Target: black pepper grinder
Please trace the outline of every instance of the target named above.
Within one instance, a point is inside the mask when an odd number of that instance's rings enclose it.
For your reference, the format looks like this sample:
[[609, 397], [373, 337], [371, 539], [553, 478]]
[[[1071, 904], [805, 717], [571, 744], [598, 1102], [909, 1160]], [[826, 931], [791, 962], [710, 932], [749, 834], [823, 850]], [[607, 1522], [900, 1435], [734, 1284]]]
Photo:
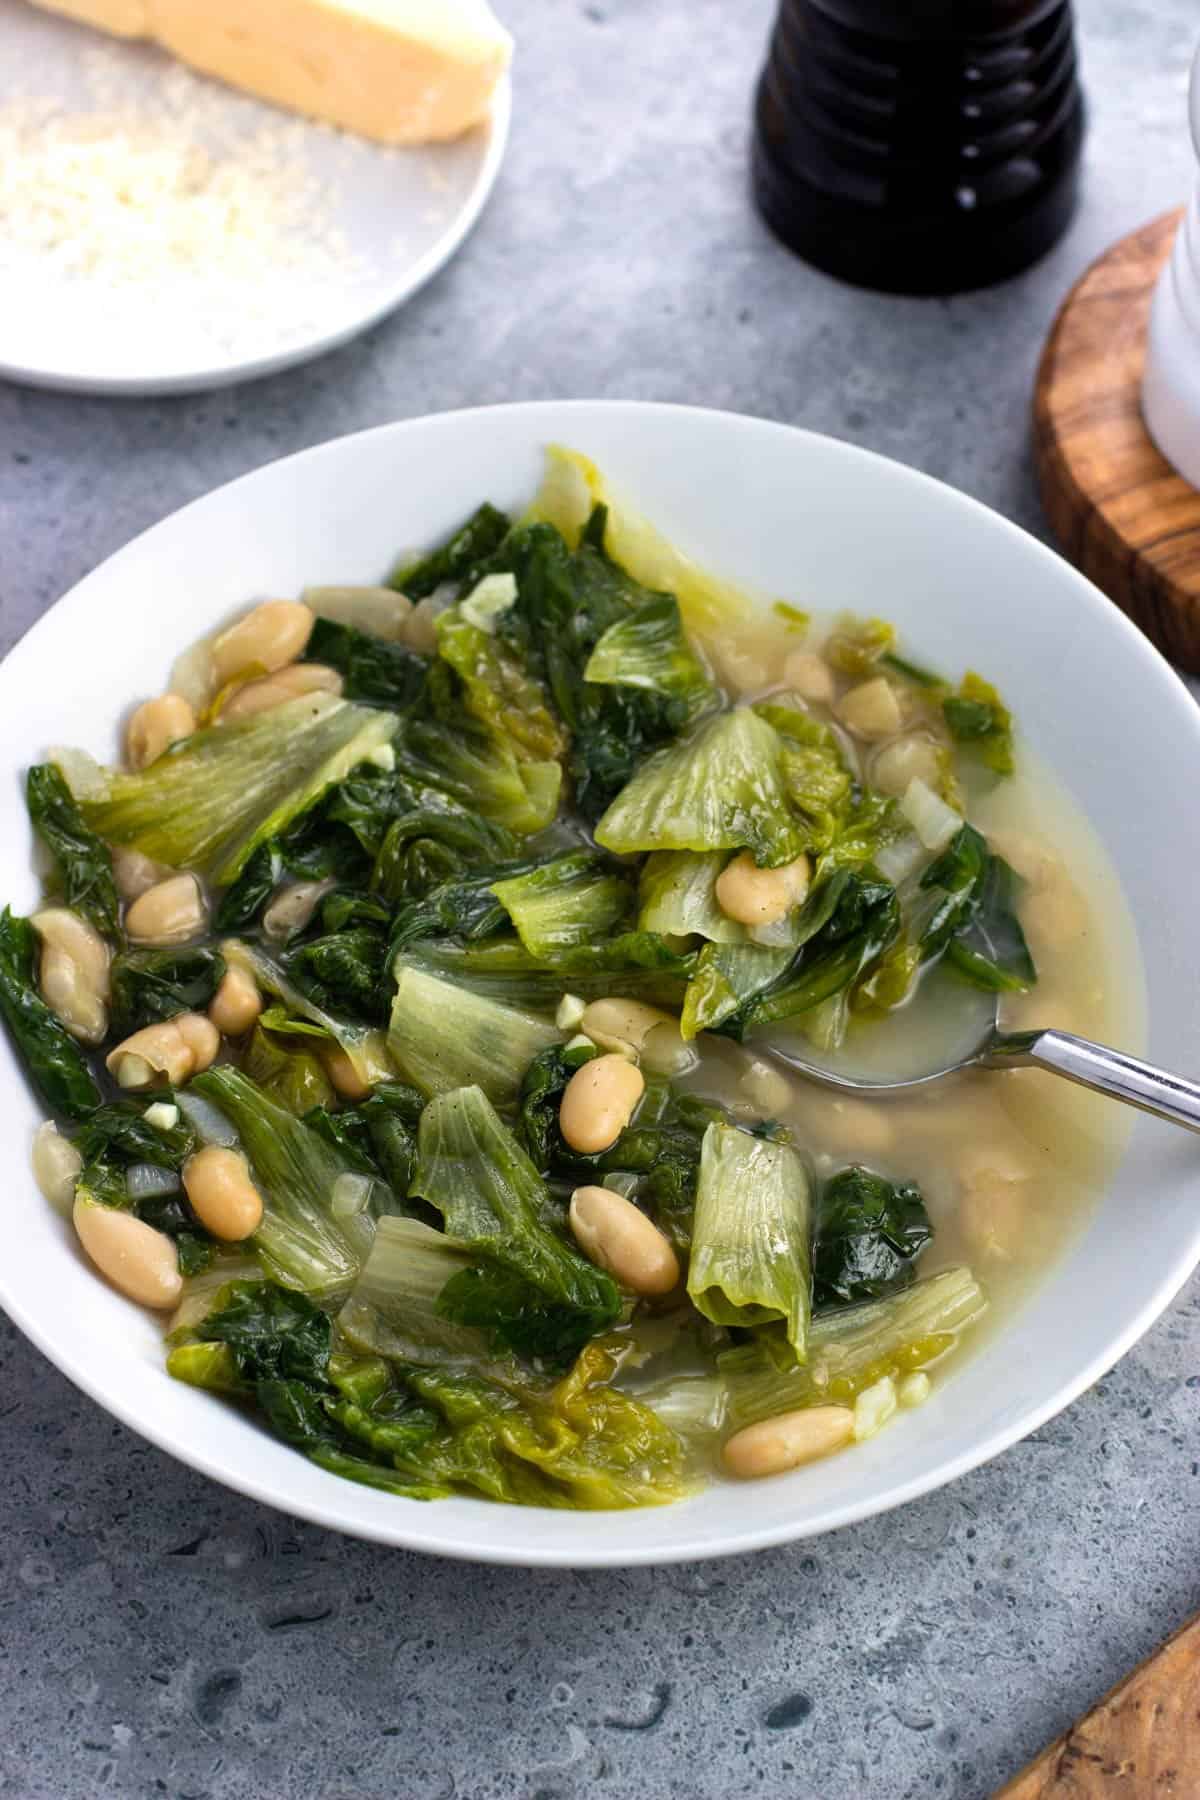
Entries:
[[826, 271], [860, 285], [904, 293], [950, 293], [1010, 277], [1042, 256], [1064, 232], [1075, 208], [1084, 125], [1070, 0], [783, 0], [757, 98], [754, 167], [755, 198], [769, 226], [791, 249]]

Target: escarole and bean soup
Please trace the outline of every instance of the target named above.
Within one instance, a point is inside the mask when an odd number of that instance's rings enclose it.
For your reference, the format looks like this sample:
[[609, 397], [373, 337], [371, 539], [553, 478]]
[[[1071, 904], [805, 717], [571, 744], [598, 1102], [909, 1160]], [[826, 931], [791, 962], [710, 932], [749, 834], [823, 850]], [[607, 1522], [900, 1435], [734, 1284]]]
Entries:
[[439, 548], [404, 562], [386, 584], [265, 601], [182, 657], [165, 692], [127, 719], [121, 767], [62, 750], [27, 772], [27, 804], [49, 876], [39, 911], [0, 918], [0, 1009], [50, 1119], [36, 1133], [35, 1173], [102, 1277], [164, 1318], [170, 1375], [241, 1407], [323, 1469], [395, 1494], [601, 1509], [674, 1501], [714, 1472], [761, 1477], [852, 1447], [927, 1398], [946, 1360], [1053, 1244], [1102, 1170], [1102, 1146], [1034, 1077], [969, 1077], [895, 1105], [833, 1099], [769, 1058], [776, 1032], [829, 1057], [904, 1038], [904, 1021], [1000, 993], [1011, 1018], [1047, 989], [1057, 1023], [1095, 1028], [1106, 1020], [1088, 906], [1060, 852], [1071, 836], [1045, 782], [1017, 771], [1009, 712], [985, 678], [929, 671], [880, 619], [843, 616], [817, 626], [788, 602], [754, 608], [613, 505], [590, 464], [560, 453], [531, 512], [516, 520], [485, 504]]

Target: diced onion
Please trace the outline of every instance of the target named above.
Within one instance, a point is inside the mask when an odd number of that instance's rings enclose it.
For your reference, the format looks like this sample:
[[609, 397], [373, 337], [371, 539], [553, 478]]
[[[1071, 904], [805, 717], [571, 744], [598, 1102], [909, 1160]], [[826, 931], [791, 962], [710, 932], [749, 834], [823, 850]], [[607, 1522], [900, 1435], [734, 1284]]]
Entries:
[[69, 747], [53, 747], [48, 754], [48, 759], [58, 767], [76, 801], [102, 800], [108, 794], [109, 778], [107, 771], [87, 752]]
[[126, 1172], [126, 1186], [130, 1199], [135, 1200], [159, 1197], [177, 1192], [181, 1186], [180, 1177], [175, 1171], [149, 1163], [137, 1163], [129, 1166]]
[[228, 1147], [236, 1147], [239, 1141], [237, 1132], [225, 1115], [212, 1103], [193, 1093], [181, 1092], [176, 1096], [178, 1106], [203, 1142]]
[[920, 839], [913, 833], [906, 833], [902, 838], [880, 850], [873, 860], [881, 875], [895, 886], [912, 874], [926, 859], [927, 851]]
[[580, 1025], [586, 1010], [586, 1002], [578, 996], [564, 993], [559, 1003], [555, 1019], [556, 1026], [563, 1031], [573, 1031]]
[[921, 779], [913, 778], [899, 803], [901, 812], [911, 825], [925, 848], [931, 851], [941, 851], [962, 827], [964, 822], [961, 816], [950, 807]]
[[471, 624], [489, 633], [493, 632], [496, 619], [515, 604], [517, 597], [517, 581], [511, 573], [496, 573], [482, 578], [460, 606], [461, 616]]
[[872, 1437], [889, 1421], [896, 1411], [898, 1402], [895, 1383], [890, 1376], [886, 1376], [858, 1394], [854, 1410], [854, 1439], [860, 1443]]
[[157, 1130], [170, 1131], [177, 1126], [179, 1118], [178, 1106], [164, 1102], [157, 1102], [146, 1108], [144, 1115], [145, 1122]]
[[905, 1408], [912, 1408], [920, 1405], [927, 1401], [932, 1391], [932, 1383], [929, 1376], [923, 1372], [917, 1371], [906, 1375], [898, 1385], [897, 1396], [900, 1405]]

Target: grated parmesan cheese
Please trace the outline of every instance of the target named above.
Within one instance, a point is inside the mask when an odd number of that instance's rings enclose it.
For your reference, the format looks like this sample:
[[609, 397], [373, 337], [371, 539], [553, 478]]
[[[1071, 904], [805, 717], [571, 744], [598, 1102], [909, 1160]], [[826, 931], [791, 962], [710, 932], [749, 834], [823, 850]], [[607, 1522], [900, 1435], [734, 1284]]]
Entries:
[[154, 365], [156, 345], [168, 335], [171, 355], [204, 358], [266, 354], [339, 318], [358, 270], [345, 237], [333, 222], [337, 188], [315, 177], [304, 153], [314, 131], [335, 141], [338, 133], [271, 115], [173, 64], [124, 66], [124, 49], [104, 47], [85, 59], [82, 107], [25, 98], [0, 104], [0, 268], [8, 326], [40, 327], [43, 337], [57, 330], [100, 332], [115, 359]]

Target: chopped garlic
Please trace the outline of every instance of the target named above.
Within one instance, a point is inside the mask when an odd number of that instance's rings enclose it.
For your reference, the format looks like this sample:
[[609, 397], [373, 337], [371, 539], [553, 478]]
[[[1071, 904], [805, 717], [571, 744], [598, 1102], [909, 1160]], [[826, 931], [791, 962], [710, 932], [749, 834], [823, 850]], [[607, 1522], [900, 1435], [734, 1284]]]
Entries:
[[860, 1443], [872, 1437], [891, 1419], [897, 1409], [897, 1393], [895, 1384], [891, 1377], [886, 1376], [857, 1395], [854, 1410], [854, 1439]]
[[555, 1021], [558, 1029], [565, 1031], [574, 1031], [582, 1021], [586, 1008], [586, 1002], [580, 997], [570, 994], [563, 994], [558, 1006]]
[[145, 1122], [155, 1129], [164, 1132], [169, 1132], [177, 1126], [180, 1116], [178, 1106], [164, 1102], [156, 1102], [147, 1108], [144, 1114]]

